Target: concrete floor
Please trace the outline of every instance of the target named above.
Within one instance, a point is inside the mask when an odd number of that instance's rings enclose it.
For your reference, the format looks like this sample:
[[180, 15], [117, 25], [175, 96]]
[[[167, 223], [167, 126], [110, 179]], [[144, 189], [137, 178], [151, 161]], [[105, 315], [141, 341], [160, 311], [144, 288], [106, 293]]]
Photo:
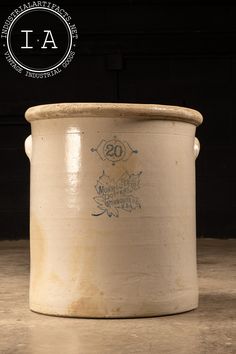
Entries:
[[236, 240], [225, 240], [199, 239], [198, 244], [198, 265], [200, 292], [200, 305], [198, 309], [190, 312], [171, 316], [158, 317], [154, 318], [105, 320], [60, 318], [42, 315], [31, 312], [28, 308], [29, 260], [29, 246], [27, 241], [12, 242], [8, 241], [0, 242], [0, 354], [85, 354], [89, 353], [104, 354], [161, 353], [186, 354], [221, 354], [236, 353]]

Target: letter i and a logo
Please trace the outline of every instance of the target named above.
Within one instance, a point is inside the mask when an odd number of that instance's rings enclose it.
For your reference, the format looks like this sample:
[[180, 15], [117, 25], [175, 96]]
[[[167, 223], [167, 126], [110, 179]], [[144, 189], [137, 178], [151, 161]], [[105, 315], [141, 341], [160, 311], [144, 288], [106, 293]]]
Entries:
[[45, 6], [34, 6], [29, 3], [20, 6], [12, 12], [5, 22], [3, 26], [1, 34], [2, 46], [6, 60], [15, 70], [24, 75], [33, 78], [45, 78], [53, 76], [57, 74], [66, 68], [72, 60], [77, 50], [77, 45], [78, 33], [75, 25], [71, 23], [71, 17], [63, 8], [45, 1], [39, 3]]
[[[47, 33], [44, 42], [42, 47], [41, 45], [41, 49], [47, 49], [49, 48], [45, 45], [48, 43], [52, 43], [52, 44], [51, 48], [54, 49], [58, 49], [58, 48], [55, 43], [55, 41], [52, 34], [51, 30], [45, 30], [43, 31]], [[26, 37], [25, 42], [25, 46], [21, 46], [21, 49], [31, 49], [35, 48], [33, 46], [29, 46], [29, 33], [34, 31], [32, 30], [21, 30], [21, 32], [25, 32]], [[48, 37], [49, 35], [51, 39], [49, 40], [48, 41]]]

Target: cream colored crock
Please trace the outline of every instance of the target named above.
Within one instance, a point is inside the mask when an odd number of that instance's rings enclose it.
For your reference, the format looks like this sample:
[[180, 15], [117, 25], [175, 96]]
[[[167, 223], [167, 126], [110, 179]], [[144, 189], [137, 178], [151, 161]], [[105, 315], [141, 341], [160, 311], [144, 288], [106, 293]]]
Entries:
[[30, 310], [46, 314], [80, 317], [133, 317], [172, 314], [190, 310], [198, 307], [198, 293], [196, 261], [195, 210], [195, 159], [199, 151], [199, 144], [195, 136], [195, 127], [203, 122], [201, 114], [194, 110], [180, 107], [147, 104], [88, 103], [65, 103], [36, 106], [28, 109], [25, 118], [31, 123], [32, 135], [26, 139], [25, 148], [31, 163], [30, 219], [30, 243], [31, 259], [30, 282]]

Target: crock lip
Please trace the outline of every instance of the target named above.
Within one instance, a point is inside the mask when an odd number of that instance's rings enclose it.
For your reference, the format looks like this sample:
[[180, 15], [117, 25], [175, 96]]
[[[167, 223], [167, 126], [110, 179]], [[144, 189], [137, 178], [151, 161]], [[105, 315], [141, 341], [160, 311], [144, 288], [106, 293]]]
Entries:
[[68, 103], [56, 103], [39, 105], [28, 108], [25, 113], [25, 117], [28, 122], [31, 122], [39, 120], [56, 119], [61, 118], [86, 117], [128, 118], [145, 119], [170, 120], [188, 122], [186, 123], [191, 123], [197, 126], [201, 124], [203, 120], [202, 115], [196, 110], [184, 107], [168, 105], [156, 104], [130, 103], [109, 103], [87, 102], [82, 102], [78, 103], [74, 102]]

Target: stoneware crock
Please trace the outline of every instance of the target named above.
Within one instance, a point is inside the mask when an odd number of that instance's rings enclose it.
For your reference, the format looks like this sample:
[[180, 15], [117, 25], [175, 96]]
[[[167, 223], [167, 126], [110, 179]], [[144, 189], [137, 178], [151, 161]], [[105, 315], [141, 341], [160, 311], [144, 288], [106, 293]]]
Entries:
[[30, 281], [30, 310], [46, 314], [76, 317], [127, 317], [152, 316], [179, 313], [198, 307], [198, 291], [196, 261], [195, 207], [195, 159], [199, 152], [199, 143], [195, 136], [195, 129], [202, 121], [202, 115], [194, 110], [181, 107], [147, 104], [89, 103], [62, 103], [30, 107], [26, 113], [26, 119], [31, 123], [32, 135], [26, 138], [25, 149], [31, 163], [30, 212], [30, 246], [31, 258]]

